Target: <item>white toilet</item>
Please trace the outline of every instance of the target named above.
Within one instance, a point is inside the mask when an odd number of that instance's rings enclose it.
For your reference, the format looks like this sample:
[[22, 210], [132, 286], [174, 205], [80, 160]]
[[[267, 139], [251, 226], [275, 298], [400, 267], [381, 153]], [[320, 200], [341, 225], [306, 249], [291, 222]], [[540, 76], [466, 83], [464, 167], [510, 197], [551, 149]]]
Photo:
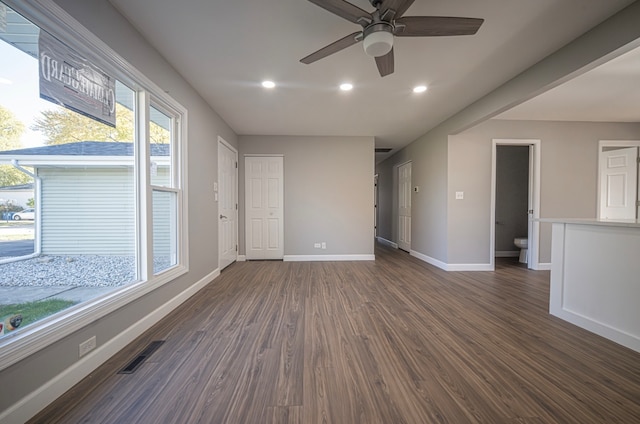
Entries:
[[528, 238], [526, 237], [516, 237], [514, 240], [514, 245], [520, 249], [519, 262], [522, 263], [528, 263]]

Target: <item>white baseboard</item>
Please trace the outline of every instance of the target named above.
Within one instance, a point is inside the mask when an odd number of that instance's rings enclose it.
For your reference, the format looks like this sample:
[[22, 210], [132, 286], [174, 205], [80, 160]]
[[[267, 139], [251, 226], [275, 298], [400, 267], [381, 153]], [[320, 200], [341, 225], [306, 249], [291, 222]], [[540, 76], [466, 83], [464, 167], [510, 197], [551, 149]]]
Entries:
[[0, 414], [0, 423], [21, 423], [27, 421], [67, 391], [118, 352], [145, 332], [185, 301], [220, 275], [220, 271], [218, 268], [182, 292], [159, 307], [139, 321], [89, 354], [24, 398]]
[[434, 258], [428, 256], [414, 250], [410, 250], [410, 255], [419, 259], [425, 262], [435, 266], [444, 270], [447, 270], [447, 264]]
[[437, 267], [442, 269], [446, 271], [494, 271], [494, 267], [490, 264], [448, 264], [441, 261], [418, 252], [414, 250], [410, 250], [410, 255], [415, 257]]
[[495, 271], [495, 267], [489, 264], [476, 263], [478, 264], [447, 264], [446, 271]]
[[314, 261], [375, 261], [375, 255], [371, 254], [352, 254], [350, 255], [285, 255], [282, 261], [289, 262]]
[[520, 251], [495, 251], [495, 257], [519, 257], [520, 253]]
[[238, 255], [237, 258], [237, 262], [242, 262], [246, 261], [246, 255]]
[[548, 271], [551, 270], [551, 263], [539, 263], [536, 265], [535, 263], [533, 269], [536, 270], [544, 270]]
[[376, 239], [379, 243], [384, 244], [393, 248], [398, 249], [398, 244], [396, 243], [381, 237], [376, 237]]

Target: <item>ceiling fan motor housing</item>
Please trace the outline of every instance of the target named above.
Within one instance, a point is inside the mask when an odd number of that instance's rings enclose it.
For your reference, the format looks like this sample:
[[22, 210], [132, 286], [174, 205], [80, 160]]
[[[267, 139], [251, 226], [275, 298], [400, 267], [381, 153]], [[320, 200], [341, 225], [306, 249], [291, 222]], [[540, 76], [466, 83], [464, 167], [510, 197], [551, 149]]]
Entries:
[[363, 44], [366, 54], [373, 57], [378, 57], [383, 56], [389, 53], [393, 46], [393, 29], [392, 25], [386, 22], [378, 22], [368, 26], [364, 30], [364, 37]]

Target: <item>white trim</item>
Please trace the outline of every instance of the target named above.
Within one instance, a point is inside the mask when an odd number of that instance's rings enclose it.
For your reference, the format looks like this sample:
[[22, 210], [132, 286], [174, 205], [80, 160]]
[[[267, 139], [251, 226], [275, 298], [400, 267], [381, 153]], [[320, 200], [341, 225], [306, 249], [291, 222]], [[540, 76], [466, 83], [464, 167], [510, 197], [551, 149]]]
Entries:
[[246, 260], [246, 255], [238, 255], [237, 258], [237, 262], [245, 262]]
[[441, 261], [423, 254], [414, 250], [410, 250], [410, 255], [419, 259], [425, 262], [435, 266], [444, 270], [447, 270], [447, 264]]
[[550, 271], [551, 269], [552, 263], [538, 263], [538, 266], [533, 270]]
[[531, 201], [533, 212], [530, 223], [531, 229], [528, 235], [529, 243], [529, 262], [528, 267], [535, 270], [539, 268], [539, 250], [540, 224], [538, 220], [540, 217], [540, 190], [541, 140], [537, 139], [492, 139], [491, 180], [490, 211], [489, 231], [490, 229], [489, 252], [489, 259], [492, 271], [495, 269], [495, 219], [496, 185], [496, 169], [497, 145], [521, 145], [532, 146], [532, 154], [530, 154], [529, 179]]
[[395, 249], [398, 249], [398, 244], [389, 240], [386, 239], [378, 236], [376, 239], [379, 243], [389, 246]]
[[418, 252], [414, 250], [410, 250], [410, 255], [430, 264], [446, 271], [493, 271], [494, 269], [493, 264], [448, 264], [441, 261]]
[[165, 303], [143, 318], [77, 362], [24, 398], [4, 411], [0, 415], [0, 422], [25, 422], [34, 416], [52, 402], [133, 341], [188, 299], [214, 280], [220, 275], [220, 270], [216, 269], [193, 285]]
[[482, 272], [491, 271], [495, 271], [495, 266], [492, 264], [483, 264], [447, 264], [446, 271], [484, 271]]
[[495, 257], [519, 257], [520, 251], [495, 251]]
[[283, 261], [288, 262], [320, 261], [375, 261], [375, 255], [369, 254], [350, 254], [348, 255], [284, 255]]

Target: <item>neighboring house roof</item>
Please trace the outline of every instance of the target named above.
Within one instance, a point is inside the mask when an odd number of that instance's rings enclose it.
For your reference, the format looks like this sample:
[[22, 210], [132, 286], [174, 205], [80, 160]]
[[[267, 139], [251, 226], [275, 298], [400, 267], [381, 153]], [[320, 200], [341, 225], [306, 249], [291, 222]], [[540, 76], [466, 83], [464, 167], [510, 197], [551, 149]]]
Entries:
[[[77, 165], [106, 166], [132, 165], [133, 161], [134, 147], [133, 143], [125, 142], [113, 142], [84, 141], [80, 142], [12, 150], [0, 151], [0, 163], [11, 163], [14, 159], [22, 165], [40, 167], [44, 166]], [[150, 152], [155, 162], [168, 164], [170, 157], [170, 144], [155, 144], [150, 144]]]
[[[21, 156], [25, 155], [36, 156], [115, 156], [133, 156], [133, 143], [123, 142], [112, 142], [84, 141], [79, 142], [12, 150], [4, 151], [0, 151], [0, 156]], [[169, 156], [170, 144], [151, 144], [151, 156]]]
[[16, 185], [10, 186], [6, 186], [0, 187], [0, 191], [16, 191], [33, 190], [34, 186], [32, 182], [27, 184]]

